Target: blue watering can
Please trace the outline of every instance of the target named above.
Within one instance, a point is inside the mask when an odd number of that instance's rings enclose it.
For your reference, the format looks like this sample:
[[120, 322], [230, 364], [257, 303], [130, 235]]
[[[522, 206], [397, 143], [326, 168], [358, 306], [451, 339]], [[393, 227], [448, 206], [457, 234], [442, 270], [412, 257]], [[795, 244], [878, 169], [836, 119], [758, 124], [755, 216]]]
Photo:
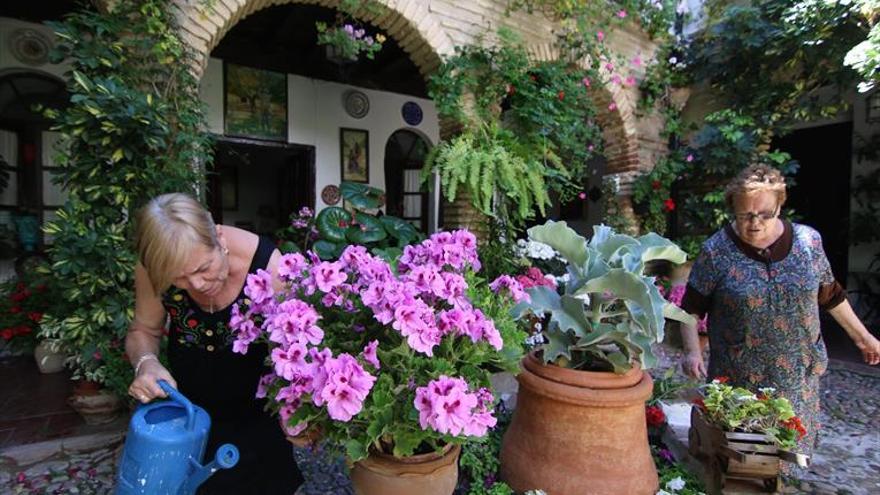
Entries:
[[239, 458], [237, 447], [227, 443], [218, 448], [214, 460], [204, 467], [200, 463], [206, 447], [211, 423], [210, 417], [204, 409], [194, 405], [183, 395], [161, 379], [159, 384], [171, 400], [150, 403], [139, 407], [131, 419], [118, 472], [115, 495], [153, 494], [170, 495], [193, 495], [198, 487], [218, 470], [235, 466]]

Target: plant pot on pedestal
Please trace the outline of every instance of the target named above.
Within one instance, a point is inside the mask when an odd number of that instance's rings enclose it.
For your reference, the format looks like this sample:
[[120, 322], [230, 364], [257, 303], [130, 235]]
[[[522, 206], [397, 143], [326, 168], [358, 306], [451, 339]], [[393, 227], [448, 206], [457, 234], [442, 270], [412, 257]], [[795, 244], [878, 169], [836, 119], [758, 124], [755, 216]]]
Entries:
[[524, 358], [520, 375], [517, 405], [511, 424], [503, 439], [501, 455], [501, 477], [517, 492], [540, 488], [550, 495], [575, 495], [608, 494], [647, 495], [657, 493], [658, 477], [649, 449], [645, 415], [645, 402], [652, 394], [653, 380], [637, 365], [625, 374], [581, 371], [543, 364], [533, 353]]
[[57, 351], [45, 340], [36, 345], [34, 351], [34, 355], [39, 371], [44, 374], [50, 374], [59, 372], [63, 370], [66, 357], [63, 353]]
[[458, 460], [461, 450], [460, 446], [448, 445], [441, 453], [420, 454], [407, 457], [398, 457], [373, 451], [366, 459], [356, 462], [351, 470], [351, 479], [356, 495], [452, 495], [458, 480]]
[[84, 420], [88, 425], [99, 425], [109, 423], [116, 419], [121, 406], [121, 401], [115, 394], [103, 388], [96, 382], [81, 380], [76, 383], [72, 394], [68, 399], [68, 403]]

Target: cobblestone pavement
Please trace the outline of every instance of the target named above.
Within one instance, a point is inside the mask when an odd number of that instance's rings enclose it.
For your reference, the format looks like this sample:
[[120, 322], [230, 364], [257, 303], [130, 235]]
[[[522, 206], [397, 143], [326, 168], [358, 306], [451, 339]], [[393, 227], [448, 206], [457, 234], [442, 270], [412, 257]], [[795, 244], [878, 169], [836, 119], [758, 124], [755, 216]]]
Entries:
[[[807, 495], [880, 495], [880, 371], [879, 367], [855, 366], [833, 361], [831, 367], [821, 379], [822, 408], [820, 416], [822, 427], [818, 445], [814, 452], [810, 467], [800, 473], [800, 480], [793, 480], [786, 492]], [[680, 361], [680, 352], [666, 347], [657, 348], [661, 371]]]
[[[823, 378], [822, 434], [812, 465], [795, 488], [794, 493], [817, 495], [872, 495], [880, 493], [880, 371], [868, 374], [833, 366]], [[63, 455], [20, 470], [7, 466], [0, 466], [0, 494], [111, 494], [115, 459], [119, 446], [112, 446], [91, 452]], [[313, 450], [296, 448], [294, 454], [306, 480], [297, 495], [349, 495], [353, 493], [343, 461], [322, 448]], [[668, 365], [677, 360], [674, 351], [661, 356]]]

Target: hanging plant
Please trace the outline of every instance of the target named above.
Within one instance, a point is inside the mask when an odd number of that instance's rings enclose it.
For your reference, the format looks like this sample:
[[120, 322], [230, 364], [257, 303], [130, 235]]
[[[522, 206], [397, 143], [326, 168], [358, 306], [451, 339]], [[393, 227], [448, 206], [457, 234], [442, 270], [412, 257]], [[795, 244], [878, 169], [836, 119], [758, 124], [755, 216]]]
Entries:
[[328, 47], [328, 58], [332, 61], [340, 63], [354, 62], [362, 55], [372, 60], [381, 49], [386, 37], [380, 33], [372, 35], [358, 22], [358, 12], [365, 13], [377, 14], [377, 6], [365, 0], [344, 0], [340, 3], [335, 22], [332, 26], [320, 21], [315, 22], [318, 35], [317, 44]]

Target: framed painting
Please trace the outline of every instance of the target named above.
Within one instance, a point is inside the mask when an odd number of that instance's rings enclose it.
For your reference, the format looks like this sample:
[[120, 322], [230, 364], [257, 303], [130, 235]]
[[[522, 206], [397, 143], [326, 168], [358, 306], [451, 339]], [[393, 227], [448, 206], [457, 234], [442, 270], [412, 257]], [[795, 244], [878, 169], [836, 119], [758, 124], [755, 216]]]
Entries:
[[248, 137], [268, 140], [287, 141], [287, 75], [282, 73], [252, 68], [229, 63], [224, 63], [225, 84], [224, 103], [225, 108], [224, 119], [226, 135]]
[[347, 181], [369, 183], [369, 164], [368, 131], [359, 129], [340, 128], [341, 181]]

